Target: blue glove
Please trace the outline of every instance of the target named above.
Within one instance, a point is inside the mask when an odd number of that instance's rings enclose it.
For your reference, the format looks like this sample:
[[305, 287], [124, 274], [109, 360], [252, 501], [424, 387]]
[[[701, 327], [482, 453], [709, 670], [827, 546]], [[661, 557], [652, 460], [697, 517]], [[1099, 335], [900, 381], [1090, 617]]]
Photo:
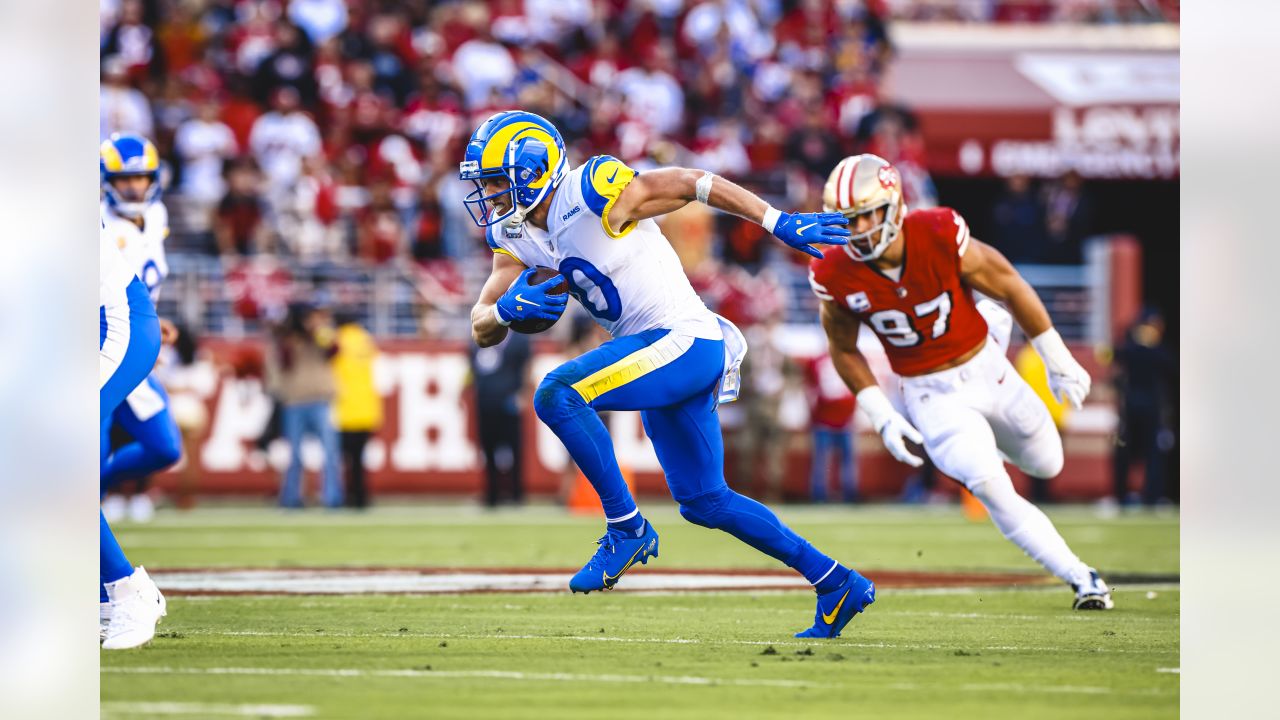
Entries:
[[529, 285], [531, 276], [536, 272], [536, 268], [527, 268], [497, 301], [495, 305], [497, 315], [502, 325], [509, 325], [513, 322], [534, 319], [557, 320], [563, 313], [567, 304], [568, 293], [548, 294], [551, 290], [562, 282], [561, 277], [553, 277], [537, 285]]
[[829, 245], [846, 245], [851, 234], [847, 227], [848, 221], [842, 214], [830, 212], [810, 213], [780, 213], [773, 227], [769, 228], [767, 224], [770, 219], [770, 213], [766, 213], [766, 228], [790, 247], [800, 250], [818, 258], [823, 254], [810, 243]]

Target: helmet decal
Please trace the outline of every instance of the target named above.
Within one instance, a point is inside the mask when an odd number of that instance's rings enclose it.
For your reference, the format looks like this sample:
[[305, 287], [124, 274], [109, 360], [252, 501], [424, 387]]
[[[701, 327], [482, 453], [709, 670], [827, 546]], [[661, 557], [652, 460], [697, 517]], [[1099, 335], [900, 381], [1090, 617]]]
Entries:
[[842, 213], [852, 222], [855, 217], [883, 209], [884, 218], [868, 231], [860, 233], [854, 232], [844, 250], [856, 260], [865, 262], [879, 257], [899, 234], [906, 213], [901, 186], [901, 179], [897, 170], [884, 159], [871, 154], [846, 157], [832, 171], [823, 190], [823, 210]]

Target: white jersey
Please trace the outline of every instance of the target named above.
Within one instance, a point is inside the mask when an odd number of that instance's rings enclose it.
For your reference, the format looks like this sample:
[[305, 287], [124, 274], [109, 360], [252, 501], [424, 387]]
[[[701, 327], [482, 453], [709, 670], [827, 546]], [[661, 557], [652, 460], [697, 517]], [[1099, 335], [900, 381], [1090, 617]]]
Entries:
[[153, 301], [158, 300], [159, 288], [169, 271], [164, 250], [164, 242], [169, 234], [168, 213], [162, 202], [156, 202], [147, 206], [143, 216], [143, 224], [141, 228], [131, 220], [115, 213], [105, 202], [102, 207], [103, 236], [123, 253], [129, 267], [146, 285]]
[[545, 266], [557, 269], [566, 279], [573, 295], [600, 324], [616, 338], [662, 327], [712, 341], [724, 338], [719, 323], [692, 288], [676, 254], [654, 220], [648, 219], [615, 227], [609, 222], [609, 209], [637, 172], [611, 156], [597, 156], [568, 173], [557, 189], [549, 207], [548, 231], [544, 232], [526, 223], [514, 238], [499, 224], [490, 228], [486, 236], [491, 250], [508, 254], [528, 267]]
[[100, 312], [102, 324], [100, 331], [100, 388], [104, 385], [121, 363], [127, 350], [130, 334], [130, 311], [127, 288], [136, 277], [121, 252], [107, 234], [104, 224], [100, 237]]

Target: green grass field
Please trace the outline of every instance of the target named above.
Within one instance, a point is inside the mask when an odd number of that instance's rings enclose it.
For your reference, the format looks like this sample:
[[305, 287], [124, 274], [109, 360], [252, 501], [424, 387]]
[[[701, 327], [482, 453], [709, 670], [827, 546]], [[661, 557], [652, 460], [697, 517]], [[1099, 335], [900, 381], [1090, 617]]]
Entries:
[[[541, 717], [846, 717], [874, 713], [886, 717], [1074, 718], [1094, 714], [1114, 718], [1177, 717], [1179, 692], [1178, 522], [1173, 513], [1098, 520], [1090, 510], [1065, 508], [1050, 513], [1075, 551], [1117, 580], [1116, 611], [1073, 613], [1070, 590], [1058, 584], [1015, 588], [897, 588], [883, 583], [876, 603], [835, 641], [796, 641], [791, 634], [812, 622], [813, 594], [805, 591], [644, 593], [626, 590], [594, 594], [498, 593], [413, 595], [172, 596], [160, 636], [146, 649], [102, 654], [103, 715], [115, 717], [199, 716], [360, 718]], [[363, 515], [219, 508], [161, 515], [150, 526], [123, 525], [117, 534], [132, 560], [152, 568], [357, 566], [569, 568], [587, 560], [602, 525], [549, 508], [489, 513], [462, 507], [385, 507]], [[783, 508], [783, 518], [820, 548], [875, 577], [875, 570], [1033, 572], [1038, 568], [987, 523], [968, 522], [956, 508], [869, 507], [852, 509]], [[648, 510], [662, 537], [661, 557], [638, 573], [674, 568], [775, 569], [777, 564], [724, 535], [684, 523], [672, 509]]]

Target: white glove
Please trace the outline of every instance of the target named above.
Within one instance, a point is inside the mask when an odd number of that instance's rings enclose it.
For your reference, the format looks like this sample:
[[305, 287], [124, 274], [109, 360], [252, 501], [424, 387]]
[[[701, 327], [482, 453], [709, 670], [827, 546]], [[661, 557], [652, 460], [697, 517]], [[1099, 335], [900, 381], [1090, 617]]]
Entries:
[[916, 443], [922, 443], [923, 439], [919, 431], [914, 428], [907, 419], [893, 408], [888, 398], [878, 386], [873, 386], [862, 389], [856, 396], [857, 405], [866, 415], [872, 426], [879, 433], [886, 448], [896, 459], [913, 467], [920, 467], [924, 461], [910, 452], [907, 448], [904, 438]]
[[1068, 403], [1076, 409], [1080, 409], [1091, 388], [1091, 378], [1081, 365], [1076, 361], [1055, 329], [1051, 328], [1029, 341], [1044, 362], [1051, 394], [1061, 402]]

